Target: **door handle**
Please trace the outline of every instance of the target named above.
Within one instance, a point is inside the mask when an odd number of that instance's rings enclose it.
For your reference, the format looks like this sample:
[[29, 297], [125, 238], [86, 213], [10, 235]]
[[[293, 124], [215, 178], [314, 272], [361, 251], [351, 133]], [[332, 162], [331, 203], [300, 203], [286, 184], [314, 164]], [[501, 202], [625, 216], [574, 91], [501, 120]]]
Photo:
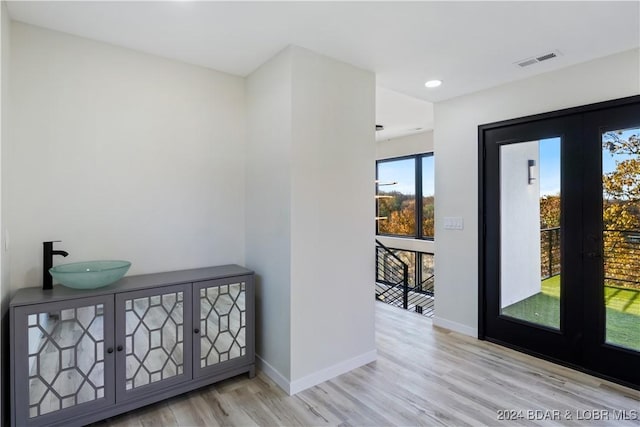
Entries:
[[595, 252], [587, 252], [585, 255], [589, 258], [602, 258], [602, 254]]

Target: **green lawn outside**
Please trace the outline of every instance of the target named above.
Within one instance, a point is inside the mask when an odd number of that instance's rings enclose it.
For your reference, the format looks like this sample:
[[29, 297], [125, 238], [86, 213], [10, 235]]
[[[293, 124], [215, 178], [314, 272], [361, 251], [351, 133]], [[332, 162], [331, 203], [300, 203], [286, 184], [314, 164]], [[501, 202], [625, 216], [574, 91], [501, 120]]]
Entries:
[[[606, 286], [605, 291], [607, 336], [606, 342], [640, 351], [640, 291]], [[502, 310], [502, 314], [554, 328], [559, 328], [560, 275], [542, 281], [542, 287], [541, 292], [526, 299], [511, 305]]]

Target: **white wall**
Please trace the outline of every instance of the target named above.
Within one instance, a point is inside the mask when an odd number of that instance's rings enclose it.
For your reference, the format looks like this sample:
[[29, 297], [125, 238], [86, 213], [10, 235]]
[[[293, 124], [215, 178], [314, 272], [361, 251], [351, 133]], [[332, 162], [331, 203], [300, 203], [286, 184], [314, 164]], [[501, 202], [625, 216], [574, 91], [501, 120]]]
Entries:
[[297, 47], [289, 47], [261, 67], [248, 78], [247, 217], [247, 266], [259, 272], [258, 333], [263, 338], [258, 341], [257, 350], [263, 370], [289, 393], [294, 393], [364, 364], [375, 359], [374, 310], [374, 266], [373, 249], [374, 167], [375, 154], [374, 137], [375, 80], [373, 74]]
[[409, 155], [425, 153], [434, 151], [433, 132], [432, 130], [418, 133], [411, 135], [395, 138], [378, 141], [376, 143], [376, 160], [405, 156]]
[[540, 186], [539, 175], [535, 176], [536, 179], [529, 183], [529, 174], [528, 161], [532, 160], [536, 163], [533, 170], [540, 171], [538, 140], [504, 145], [500, 146], [500, 197], [501, 239], [500, 243], [501, 257], [501, 282], [500, 295], [502, 308], [525, 299], [540, 292], [541, 288], [540, 251]]
[[19, 23], [13, 23], [11, 44], [11, 91], [12, 127], [3, 177], [8, 183], [7, 229], [9, 234], [11, 281], [12, 288], [41, 285], [42, 240], [63, 240], [57, 247], [71, 253], [67, 259], [55, 258], [54, 263], [103, 258], [120, 258], [132, 261], [131, 274], [173, 270], [228, 263], [244, 263], [244, 161], [245, 119], [244, 79], [230, 75]]
[[260, 359], [271, 366], [272, 375], [283, 375], [279, 382], [281, 386], [290, 380], [291, 362], [291, 244], [290, 240], [291, 200], [291, 130], [292, 87], [291, 50], [286, 50], [261, 66], [247, 78], [247, 108], [248, 106], [246, 165], [246, 265], [257, 272], [256, 301], [256, 349]]
[[11, 44], [11, 23], [5, 1], [1, 1], [0, 6], [0, 43], [1, 47], [0, 62], [0, 183], [0, 356], [2, 361], [0, 367], [0, 424], [4, 424], [5, 418], [9, 411], [4, 406], [7, 389], [3, 376], [5, 368], [8, 364], [8, 352], [3, 343], [8, 339], [7, 328], [8, 322], [6, 316], [8, 312], [9, 296], [10, 292], [8, 258], [5, 254], [3, 248], [5, 239], [6, 211], [9, 206], [6, 199], [6, 188], [7, 180], [2, 177], [7, 167], [5, 151], [8, 144], [9, 126], [10, 121], [9, 110], [9, 84], [10, 76], [9, 71]]
[[[378, 160], [431, 152], [434, 152], [433, 135], [433, 131], [427, 131], [419, 133], [401, 137], [378, 141], [376, 143], [376, 159]], [[401, 238], [381, 236], [377, 236], [377, 239], [387, 247], [406, 250], [433, 253], [435, 252], [435, 242], [425, 240]]]
[[258, 271], [258, 352], [293, 393], [375, 359], [373, 287], [374, 283], [373, 230], [375, 75], [298, 48], [290, 48], [245, 80], [241, 78], [15, 22], [11, 34], [11, 138], [3, 148], [3, 182], [6, 186], [6, 224], [9, 235], [10, 288], [40, 285], [42, 240], [64, 240], [56, 246], [72, 254], [54, 263], [101, 258], [122, 258], [132, 260], [131, 274], [231, 263], [245, 264]]
[[[434, 134], [436, 182], [436, 233], [438, 245], [435, 263], [437, 294], [434, 323], [452, 329], [471, 335], [477, 335], [478, 307], [478, 232], [477, 224], [478, 210], [478, 125], [507, 119], [639, 94], [640, 90], [640, 62], [639, 49], [614, 55], [465, 96], [435, 104], [435, 129]], [[441, 218], [446, 216], [461, 216], [465, 219], [463, 231], [444, 230]]]
[[320, 371], [325, 370], [330, 378], [375, 359], [374, 294], [375, 271], [373, 251], [374, 204], [375, 158], [375, 74], [300, 48], [293, 48], [292, 194], [291, 243], [292, 267], [292, 388], [300, 390], [328, 379]]

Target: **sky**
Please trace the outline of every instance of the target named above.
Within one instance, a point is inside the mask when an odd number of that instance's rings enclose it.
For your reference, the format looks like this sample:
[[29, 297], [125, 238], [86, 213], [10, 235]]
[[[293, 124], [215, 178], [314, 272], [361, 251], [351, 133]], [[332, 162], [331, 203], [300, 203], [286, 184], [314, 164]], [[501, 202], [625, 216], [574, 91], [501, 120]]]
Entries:
[[[540, 195], [555, 195], [560, 193], [560, 152], [561, 140], [558, 136], [557, 138], [544, 139], [539, 141], [540, 177]], [[607, 150], [603, 148], [602, 155], [602, 173], [609, 173], [616, 169], [616, 163], [634, 157], [629, 155], [622, 155], [618, 154], [614, 156]], [[628, 139], [630, 135], [640, 133], [640, 128], [634, 128], [623, 130], [620, 136], [624, 139]]]
[[[378, 163], [378, 181], [381, 183], [398, 182], [398, 184], [390, 186], [379, 186], [379, 192], [399, 191], [404, 194], [415, 194], [415, 161], [413, 157], [408, 159]], [[422, 157], [423, 167], [423, 196], [429, 196], [434, 195], [434, 156]]]
[[560, 160], [561, 138], [557, 137], [556, 138], [544, 139], [539, 141], [539, 174], [540, 196], [551, 195], [556, 195], [560, 194], [560, 172], [561, 174]]

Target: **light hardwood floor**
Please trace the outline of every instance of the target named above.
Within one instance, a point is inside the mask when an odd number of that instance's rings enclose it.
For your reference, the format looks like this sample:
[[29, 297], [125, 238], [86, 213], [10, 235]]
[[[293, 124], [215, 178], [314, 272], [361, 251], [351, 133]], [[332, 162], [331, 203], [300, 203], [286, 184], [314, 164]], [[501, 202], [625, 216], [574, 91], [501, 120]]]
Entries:
[[[492, 344], [434, 327], [429, 318], [376, 302], [377, 361], [293, 396], [288, 396], [261, 372], [251, 381], [244, 375], [96, 424], [102, 426], [247, 426], [251, 425], [270, 426], [328, 425], [345, 426], [424, 426], [503, 425], [640, 426], [640, 420], [612, 420], [617, 415], [640, 415], [640, 392]], [[503, 410], [522, 411], [522, 419], [500, 421], [498, 417]], [[586, 419], [609, 416], [609, 420]], [[520, 416], [519, 411], [508, 415]]]

